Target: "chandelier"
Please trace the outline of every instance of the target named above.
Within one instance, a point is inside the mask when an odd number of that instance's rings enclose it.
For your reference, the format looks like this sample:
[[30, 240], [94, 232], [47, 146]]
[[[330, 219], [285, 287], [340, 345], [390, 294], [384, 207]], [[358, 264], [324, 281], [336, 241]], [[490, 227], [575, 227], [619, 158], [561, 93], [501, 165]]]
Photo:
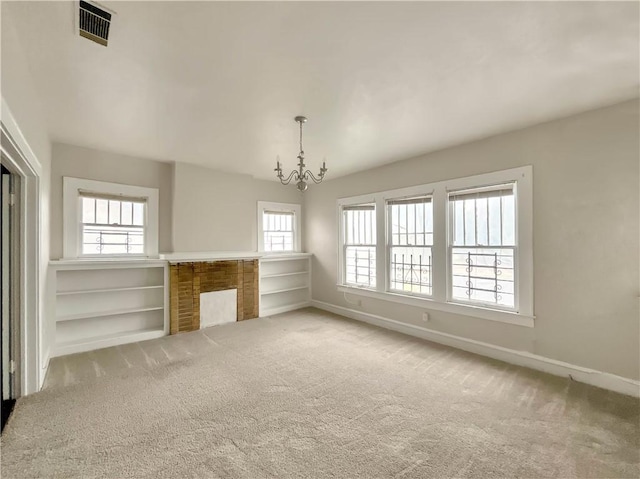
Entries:
[[311, 179], [316, 185], [322, 182], [327, 170], [324, 162], [317, 177], [310, 171], [305, 169], [303, 143], [303, 125], [307, 120], [307, 118], [303, 116], [297, 116], [293, 119], [299, 123], [300, 133], [300, 151], [298, 157], [298, 170], [293, 170], [285, 180], [279, 160], [277, 162], [277, 167], [273, 170], [277, 172], [277, 176], [283, 185], [287, 185], [293, 180], [295, 180], [297, 189], [301, 192], [307, 191], [308, 185], [308, 180]]

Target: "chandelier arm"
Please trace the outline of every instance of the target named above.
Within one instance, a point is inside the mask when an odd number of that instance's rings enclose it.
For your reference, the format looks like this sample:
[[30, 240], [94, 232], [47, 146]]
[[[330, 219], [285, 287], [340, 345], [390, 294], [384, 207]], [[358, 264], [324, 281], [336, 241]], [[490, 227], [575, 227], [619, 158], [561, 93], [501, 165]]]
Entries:
[[281, 184], [286, 185], [288, 185], [292, 180], [295, 176], [296, 181], [297, 180], [299, 179], [299, 175], [297, 171], [293, 170], [289, 175], [287, 179], [285, 180], [281, 179], [283, 178], [281, 176], [280, 179]]
[[314, 183], [317, 184], [321, 183], [323, 181], [324, 173], [321, 173], [317, 179], [314, 175], [310, 170], [306, 170], [304, 174], [304, 177], [307, 178], [311, 178]]

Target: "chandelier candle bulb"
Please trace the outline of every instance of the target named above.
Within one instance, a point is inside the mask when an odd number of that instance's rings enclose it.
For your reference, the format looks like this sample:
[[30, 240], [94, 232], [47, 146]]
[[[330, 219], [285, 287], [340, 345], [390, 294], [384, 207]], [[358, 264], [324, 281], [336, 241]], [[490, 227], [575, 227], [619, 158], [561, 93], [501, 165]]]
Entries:
[[307, 120], [307, 118], [303, 116], [297, 116], [293, 119], [300, 125], [300, 149], [298, 157], [298, 170], [293, 170], [285, 180], [284, 177], [278, 156], [277, 165], [274, 170], [277, 177], [283, 185], [288, 185], [291, 181], [295, 180], [297, 189], [301, 192], [308, 190], [308, 181], [309, 179], [318, 184], [322, 182], [327, 170], [326, 165], [326, 161], [324, 161], [317, 177], [310, 170], [305, 170], [302, 126]]

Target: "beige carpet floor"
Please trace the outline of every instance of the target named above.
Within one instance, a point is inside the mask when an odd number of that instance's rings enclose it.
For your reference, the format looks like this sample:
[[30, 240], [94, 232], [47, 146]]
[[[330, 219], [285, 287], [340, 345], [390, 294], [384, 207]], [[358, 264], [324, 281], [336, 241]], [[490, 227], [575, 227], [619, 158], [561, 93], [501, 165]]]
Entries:
[[2, 478], [199, 478], [230, 477], [443, 478], [448, 477], [507, 478], [640, 477], [639, 400], [430, 343], [311, 309], [293, 313], [221, 326], [182, 335], [59, 358], [52, 361], [45, 391], [20, 399], [1, 440]]

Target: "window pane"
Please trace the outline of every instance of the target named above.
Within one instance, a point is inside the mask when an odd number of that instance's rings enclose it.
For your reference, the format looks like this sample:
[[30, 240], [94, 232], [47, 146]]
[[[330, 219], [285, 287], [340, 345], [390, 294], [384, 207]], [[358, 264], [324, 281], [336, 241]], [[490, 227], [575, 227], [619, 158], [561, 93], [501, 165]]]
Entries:
[[109, 224], [120, 224], [121, 220], [120, 215], [120, 201], [115, 201], [111, 200], [109, 203]]
[[133, 224], [136, 225], [143, 225], [144, 223], [144, 204], [142, 203], [133, 203]]
[[121, 224], [126, 225], [133, 225], [133, 206], [131, 202], [122, 202], [121, 207]]
[[83, 215], [82, 216], [82, 221], [85, 223], [95, 223], [95, 198], [81, 198], [82, 204]]
[[489, 205], [488, 215], [489, 219], [489, 245], [497, 246], [502, 244], [501, 215], [502, 217], [501, 198], [499, 197], [493, 197], [488, 199]]
[[515, 245], [515, 208], [514, 195], [506, 196], [502, 198], [503, 221], [502, 232], [502, 245]]
[[511, 308], [515, 307], [515, 287], [514, 252], [513, 248], [476, 248], [454, 247], [452, 251], [452, 299], [501, 306]]
[[454, 221], [454, 245], [464, 245], [464, 215], [463, 211], [464, 203], [463, 201], [453, 201]]
[[100, 199], [96, 199], [96, 215], [95, 222], [98, 224], [108, 224], [108, 200]]
[[85, 225], [83, 228], [83, 254], [93, 255], [104, 254], [139, 254], [144, 253], [144, 230], [142, 227], [128, 226], [117, 226]]
[[465, 231], [464, 238], [464, 245], [476, 245], [475, 236], [476, 233], [475, 228], [475, 200], [464, 200], [464, 207], [463, 214]]

